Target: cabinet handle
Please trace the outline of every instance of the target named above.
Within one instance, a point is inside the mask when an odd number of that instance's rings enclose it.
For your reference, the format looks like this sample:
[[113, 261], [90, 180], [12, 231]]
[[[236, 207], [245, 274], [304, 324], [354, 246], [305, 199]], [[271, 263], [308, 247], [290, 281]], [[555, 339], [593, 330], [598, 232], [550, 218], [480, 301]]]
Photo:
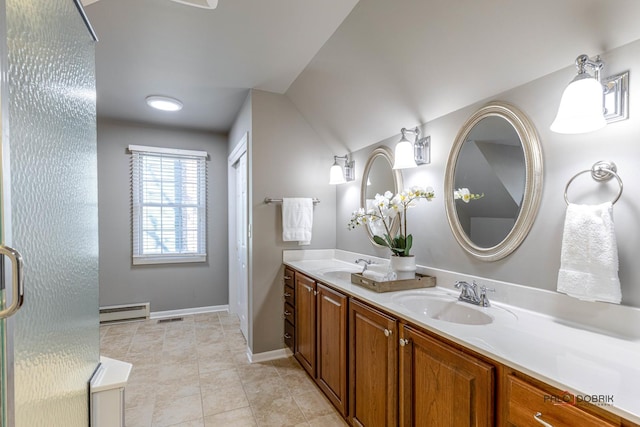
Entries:
[[393, 331], [388, 329], [384, 329], [384, 335], [387, 337], [391, 336]]
[[538, 412], [534, 415], [535, 422], [536, 421], [546, 427], [553, 427], [552, 424], [546, 422], [541, 419], [542, 415], [542, 413]]
[[292, 296], [290, 293], [285, 292], [284, 295], [285, 298], [288, 298]]
[[290, 316], [292, 313], [287, 310], [285, 310], [284, 313], [285, 316]]
[[284, 279], [286, 280], [290, 280], [293, 278], [290, 276], [286, 276], [285, 274]]
[[301, 285], [305, 288], [306, 288], [307, 291], [310, 292], [312, 291], [312, 288], [311, 287], [306, 285]]
[[318, 292], [316, 291], [315, 290], [313, 294], [315, 295], [313, 296], [316, 296], [318, 295]]
[[403, 346], [409, 345], [410, 341], [409, 339], [405, 339], [401, 338], [399, 341], [400, 346], [405, 347]]
[[284, 335], [285, 340], [286, 339], [291, 339], [292, 337], [290, 334], [286, 333]]

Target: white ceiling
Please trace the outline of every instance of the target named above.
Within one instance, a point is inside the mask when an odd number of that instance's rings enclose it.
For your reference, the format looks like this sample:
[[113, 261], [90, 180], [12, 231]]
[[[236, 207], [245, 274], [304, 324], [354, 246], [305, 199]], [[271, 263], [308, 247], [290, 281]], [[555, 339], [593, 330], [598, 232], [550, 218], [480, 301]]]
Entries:
[[[287, 95], [336, 154], [364, 147], [399, 133], [400, 128], [415, 126], [571, 65], [580, 53], [591, 55], [640, 39], [640, 0], [335, 0], [220, 0], [216, 10], [195, 9], [166, 0], [100, 0], [85, 9], [101, 41], [97, 44], [97, 99], [99, 116], [227, 132], [250, 87]], [[164, 94], [180, 98], [186, 107], [176, 115], [150, 111], [144, 104], [145, 95]]]
[[[87, 14], [99, 38], [96, 50], [97, 106], [99, 116], [224, 132], [228, 131], [250, 87], [283, 94], [356, 4], [358, 0], [220, 0], [215, 11], [186, 6], [166, 0], [85, 0]], [[153, 94], [170, 95], [184, 102], [184, 109], [176, 114], [157, 112], [146, 107], [144, 98]]]

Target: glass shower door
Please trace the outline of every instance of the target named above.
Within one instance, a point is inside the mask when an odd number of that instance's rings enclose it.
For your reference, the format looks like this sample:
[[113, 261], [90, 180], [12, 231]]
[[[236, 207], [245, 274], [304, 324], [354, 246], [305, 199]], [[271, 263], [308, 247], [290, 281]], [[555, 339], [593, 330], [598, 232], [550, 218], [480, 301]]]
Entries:
[[[89, 418], [88, 382], [99, 362], [97, 180], [94, 43], [78, 6], [71, 0], [0, 0], [1, 131], [1, 244], [18, 249], [24, 261], [24, 304], [15, 314], [0, 321], [1, 354], [0, 373], [2, 377], [1, 397], [2, 427], [87, 427]], [[3, 305], [10, 305], [16, 296], [13, 290], [17, 264], [3, 257]]]

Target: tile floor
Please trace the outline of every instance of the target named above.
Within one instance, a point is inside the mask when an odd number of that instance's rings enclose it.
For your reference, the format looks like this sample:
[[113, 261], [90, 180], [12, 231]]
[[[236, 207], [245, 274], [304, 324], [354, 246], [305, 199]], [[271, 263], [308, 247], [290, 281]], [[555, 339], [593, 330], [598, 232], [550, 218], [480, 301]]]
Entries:
[[222, 312], [184, 316], [180, 322], [160, 323], [155, 320], [101, 326], [100, 330], [102, 355], [134, 364], [125, 393], [126, 427], [311, 426], [343, 426], [347, 425], [320, 391], [292, 357], [263, 363], [249, 364], [246, 355], [246, 343], [240, 331], [237, 317]]

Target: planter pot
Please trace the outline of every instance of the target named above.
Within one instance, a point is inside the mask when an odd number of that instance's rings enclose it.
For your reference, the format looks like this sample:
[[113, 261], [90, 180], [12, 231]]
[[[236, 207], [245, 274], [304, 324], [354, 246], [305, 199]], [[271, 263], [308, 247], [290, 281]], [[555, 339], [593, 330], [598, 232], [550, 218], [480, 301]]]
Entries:
[[391, 268], [396, 274], [398, 280], [415, 279], [416, 265], [415, 256], [399, 257], [401, 256], [393, 255], [390, 258], [390, 264]]

